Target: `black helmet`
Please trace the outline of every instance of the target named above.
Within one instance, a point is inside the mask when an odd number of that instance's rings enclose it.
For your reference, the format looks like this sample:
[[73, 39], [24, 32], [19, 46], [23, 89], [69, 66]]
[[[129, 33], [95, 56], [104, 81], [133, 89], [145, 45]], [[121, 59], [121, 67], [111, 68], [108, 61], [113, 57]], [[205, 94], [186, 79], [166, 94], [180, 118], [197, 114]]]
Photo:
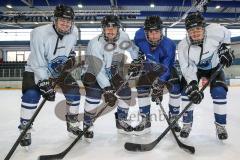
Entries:
[[191, 12], [193, 13], [189, 13], [185, 20], [185, 26], [186, 30], [190, 29], [191, 28], [199, 26], [204, 28], [206, 23], [205, 22], [204, 18], [200, 12]]
[[72, 20], [73, 20], [75, 15], [73, 9], [71, 7], [67, 6], [60, 4], [62, 5], [59, 5], [55, 8], [54, 13], [54, 17], [59, 18], [66, 18]]
[[[103, 30], [103, 33], [102, 33], [104, 37], [105, 41], [107, 41], [109, 43], [115, 43], [119, 38], [120, 34], [119, 29], [121, 26], [121, 24], [118, 17], [114, 15], [108, 15], [104, 17], [101, 22]], [[105, 32], [105, 29], [103, 29], [107, 27], [116, 27], [118, 28], [116, 37], [114, 39], [110, 40], [107, 36]]]
[[144, 30], [159, 30], [157, 29], [161, 30], [163, 28], [162, 23], [163, 25], [162, 21], [159, 16], [151, 16], [147, 17], [144, 23]]
[[117, 16], [113, 15], [109, 15], [105, 16], [101, 22], [102, 26], [102, 28], [109, 27], [115, 27], [115, 26], [120, 28], [121, 25], [120, 24], [119, 18]]

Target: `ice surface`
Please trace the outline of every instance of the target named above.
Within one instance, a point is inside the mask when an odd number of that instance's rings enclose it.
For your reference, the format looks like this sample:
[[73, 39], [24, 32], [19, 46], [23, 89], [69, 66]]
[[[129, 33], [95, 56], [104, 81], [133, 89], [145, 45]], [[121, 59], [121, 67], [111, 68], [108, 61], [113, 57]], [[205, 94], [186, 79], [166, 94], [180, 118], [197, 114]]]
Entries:
[[[215, 127], [214, 122], [212, 101], [209, 92], [209, 88], [205, 92], [205, 97], [202, 103], [195, 108], [193, 129], [188, 139], [183, 142], [195, 146], [196, 152], [193, 156], [178, 147], [173, 137], [169, 132], [153, 150], [148, 152], [129, 152], [124, 149], [124, 143], [129, 142], [148, 143], [154, 140], [167, 126], [166, 122], [161, 120], [164, 117], [159, 117], [159, 110], [157, 106], [153, 104], [151, 110], [158, 118], [153, 118], [151, 131], [150, 135], [140, 136], [121, 135], [117, 133], [115, 126], [114, 111], [111, 112], [99, 118], [95, 124], [95, 136], [93, 142], [90, 144], [82, 140], [77, 143], [72, 150], [68, 153], [64, 159], [69, 160], [102, 160], [106, 159], [113, 160], [124, 160], [128, 159], [135, 160], [205, 160], [233, 160], [237, 159], [240, 152], [240, 102], [238, 99], [240, 96], [240, 87], [230, 87], [228, 95], [228, 123], [227, 127], [229, 135], [229, 139], [223, 142], [219, 141], [216, 137]], [[58, 153], [65, 149], [74, 140], [67, 135], [65, 122], [59, 119], [55, 113], [55, 105], [64, 99], [63, 95], [58, 94], [55, 102], [47, 102], [39, 114], [34, 123], [34, 131], [32, 134], [32, 144], [30, 150], [27, 152], [19, 146], [12, 157], [11, 160], [36, 160], [40, 154], [53, 154]], [[21, 90], [0, 90], [0, 146], [0, 159], [4, 159], [6, 155], [19, 135], [17, 127], [19, 122], [21, 95]], [[167, 102], [169, 97], [165, 94], [163, 104], [168, 111]], [[131, 115], [137, 114], [137, 107], [131, 107], [130, 112]], [[81, 99], [81, 113], [83, 110], [84, 98]]]

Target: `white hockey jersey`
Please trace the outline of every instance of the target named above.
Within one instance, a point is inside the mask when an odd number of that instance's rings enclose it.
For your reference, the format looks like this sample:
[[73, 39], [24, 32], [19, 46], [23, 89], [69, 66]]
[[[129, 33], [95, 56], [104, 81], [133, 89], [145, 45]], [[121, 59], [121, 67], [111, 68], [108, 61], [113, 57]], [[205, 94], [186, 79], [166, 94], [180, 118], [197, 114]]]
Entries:
[[[198, 69], [207, 70], [211, 69], [215, 67], [219, 64], [219, 60], [218, 55], [217, 53], [218, 49], [222, 43], [230, 43], [231, 41], [231, 35], [230, 31], [226, 28], [217, 24], [209, 24], [205, 29], [205, 36], [203, 44], [203, 49], [201, 49], [201, 47], [195, 45], [191, 45], [190, 41], [187, 37], [181, 41], [178, 45], [178, 56], [181, 70], [184, 77], [189, 84], [192, 80], [197, 80], [197, 76], [196, 74]], [[202, 58], [201, 55], [201, 51], [202, 53]]]
[[[88, 63], [90, 68], [91, 67], [95, 67], [97, 69], [92, 69], [94, 70], [98, 69], [97, 73], [95, 73], [97, 81], [101, 88], [106, 88], [104, 87], [110, 86], [110, 84], [108, 72], [110, 69], [113, 61], [121, 61], [123, 57], [122, 55], [125, 55], [125, 51], [128, 51], [130, 54], [132, 59], [137, 59], [138, 57], [138, 52], [139, 50], [137, 46], [133, 43], [131, 41], [127, 33], [124, 32], [120, 30], [120, 32], [119, 39], [114, 43], [116, 44], [110, 44], [105, 41], [103, 36], [102, 34], [96, 37], [91, 40], [90, 41], [88, 45], [86, 55], [87, 55], [86, 59], [86, 63]], [[101, 65], [99, 62], [97, 61], [101, 61]], [[97, 58], [92, 58], [92, 57], [96, 57]]]
[[[53, 24], [46, 24], [48, 25], [41, 26], [36, 28], [32, 30], [31, 35], [30, 42], [30, 46], [31, 52], [28, 58], [26, 68], [25, 66], [25, 71], [34, 72], [35, 78], [35, 83], [36, 83], [40, 80], [47, 79], [52, 76], [54, 77], [60, 74], [56, 69], [57, 66], [64, 63], [67, 59], [71, 50], [74, 50], [74, 45], [76, 44], [78, 36], [78, 32], [76, 26], [73, 26], [72, 32], [70, 34], [63, 36], [62, 41], [60, 38], [57, 45], [57, 42], [58, 36], [53, 27]], [[56, 47], [56, 51], [55, 52], [55, 47]]]

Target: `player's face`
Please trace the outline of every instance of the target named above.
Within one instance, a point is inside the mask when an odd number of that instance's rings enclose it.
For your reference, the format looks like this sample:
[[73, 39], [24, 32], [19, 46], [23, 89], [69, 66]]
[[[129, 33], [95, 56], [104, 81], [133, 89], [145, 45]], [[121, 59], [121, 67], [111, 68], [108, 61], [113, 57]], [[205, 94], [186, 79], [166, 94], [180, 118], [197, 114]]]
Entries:
[[69, 32], [72, 25], [72, 20], [64, 18], [58, 18], [56, 22], [56, 26], [59, 31], [63, 33], [68, 33]]
[[161, 31], [159, 30], [150, 30], [148, 31], [147, 32], [149, 41], [154, 42], [158, 42], [160, 40], [161, 36]]
[[199, 41], [203, 40], [204, 36], [204, 29], [201, 27], [193, 27], [195, 28], [191, 28], [187, 30], [187, 31], [189, 35], [193, 41]]
[[115, 37], [116, 39], [116, 37], [118, 33], [118, 27], [114, 27], [110, 26], [112, 27], [105, 27], [104, 30], [105, 35], [111, 42]]

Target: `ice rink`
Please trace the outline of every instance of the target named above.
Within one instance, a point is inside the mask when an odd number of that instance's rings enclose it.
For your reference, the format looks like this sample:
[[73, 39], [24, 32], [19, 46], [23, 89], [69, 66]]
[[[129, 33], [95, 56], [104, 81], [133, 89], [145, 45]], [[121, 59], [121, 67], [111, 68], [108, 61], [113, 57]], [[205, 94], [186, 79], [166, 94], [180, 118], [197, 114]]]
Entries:
[[[179, 148], [170, 132], [166, 135], [152, 151], [135, 153], [124, 150], [124, 143], [129, 142], [148, 143], [156, 139], [167, 126], [166, 121], [163, 121], [161, 115], [159, 118], [159, 107], [153, 104], [150, 110], [158, 116], [152, 120], [152, 126], [150, 134], [143, 136], [119, 135], [116, 130], [115, 125], [114, 110], [96, 120], [94, 131], [95, 136], [93, 142], [90, 144], [84, 141], [84, 139], [80, 140], [66, 156], [64, 159], [69, 160], [127, 160], [178, 160], [237, 160], [240, 152], [240, 101], [237, 99], [240, 98], [240, 87], [230, 87], [228, 94], [228, 123], [227, 127], [229, 139], [223, 142], [219, 141], [216, 136], [213, 113], [212, 101], [209, 92], [209, 87], [205, 92], [205, 97], [202, 103], [195, 107], [193, 129], [188, 139], [182, 142], [195, 146], [196, 151], [194, 155], [188, 153]], [[32, 144], [29, 151], [24, 150], [19, 146], [12, 157], [11, 160], [36, 160], [40, 154], [53, 154], [58, 153], [65, 149], [74, 140], [68, 136], [66, 129], [66, 125], [64, 121], [58, 118], [55, 113], [56, 104], [63, 100], [63, 95], [58, 94], [55, 102], [47, 102], [39, 114], [34, 123], [34, 130], [32, 134]], [[20, 90], [0, 90], [1, 103], [0, 112], [0, 159], [4, 159], [6, 155], [19, 135], [17, 127], [19, 123], [21, 92]], [[163, 104], [166, 110], [168, 109], [167, 105], [168, 95], [164, 95], [164, 99]], [[131, 107], [130, 114], [137, 114], [137, 107]], [[81, 99], [81, 107], [83, 107], [84, 98]]]

